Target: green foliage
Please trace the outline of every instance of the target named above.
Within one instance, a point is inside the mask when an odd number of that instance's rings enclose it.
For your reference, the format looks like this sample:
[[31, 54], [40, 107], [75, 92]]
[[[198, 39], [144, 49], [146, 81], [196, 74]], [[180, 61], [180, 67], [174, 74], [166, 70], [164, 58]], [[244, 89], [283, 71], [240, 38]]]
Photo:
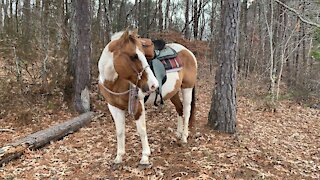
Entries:
[[311, 56], [312, 54], [312, 56], [315, 60], [320, 61], [320, 50], [318, 47], [316, 50], [312, 51]]
[[318, 28], [315, 32], [314, 36], [315, 40], [314, 44], [314, 48], [311, 54], [314, 59], [318, 61], [320, 61], [320, 28]]

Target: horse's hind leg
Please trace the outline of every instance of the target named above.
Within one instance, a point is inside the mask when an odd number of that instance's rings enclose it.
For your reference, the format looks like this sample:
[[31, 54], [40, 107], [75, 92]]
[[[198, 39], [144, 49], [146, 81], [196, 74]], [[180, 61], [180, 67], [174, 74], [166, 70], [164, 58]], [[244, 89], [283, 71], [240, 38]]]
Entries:
[[125, 112], [122, 110], [109, 104], [108, 103], [108, 107], [112, 115], [114, 122], [115, 122], [117, 139], [117, 155], [114, 161], [115, 164], [118, 164], [122, 162], [122, 157], [125, 153]]
[[176, 134], [178, 138], [182, 138], [183, 130], [183, 117], [182, 119], [183, 113], [183, 106], [179, 96], [179, 92], [178, 92], [170, 99], [172, 103], [173, 103], [178, 114], [177, 130]]
[[141, 106], [139, 107], [138, 112], [138, 114], [140, 110], [140, 116], [138, 116], [136, 120], [136, 124], [137, 130], [140, 136], [142, 144], [143, 151], [142, 152], [142, 157], [140, 163], [142, 165], [149, 165], [149, 161], [150, 149], [148, 142], [148, 140], [146, 130], [145, 112], [144, 104], [143, 101], [140, 101]]
[[189, 132], [188, 133], [189, 120], [191, 113], [191, 108], [192, 96], [192, 92], [193, 88], [185, 88], [187, 89], [182, 89], [183, 101], [183, 106], [184, 122], [183, 126], [182, 141], [183, 143], [187, 143], [187, 140]]

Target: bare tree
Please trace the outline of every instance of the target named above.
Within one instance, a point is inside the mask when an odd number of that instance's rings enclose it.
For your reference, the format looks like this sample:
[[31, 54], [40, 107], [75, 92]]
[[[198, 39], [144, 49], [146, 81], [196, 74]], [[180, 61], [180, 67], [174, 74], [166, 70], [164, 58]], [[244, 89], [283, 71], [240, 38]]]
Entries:
[[163, 19], [162, 4], [162, 0], [159, 0], [158, 3], [158, 28], [160, 32], [163, 30]]
[[90, 86], [90, 70], [91, 48], [91, 39], [90, 34], [91, 30], [90, 17], [90, 4], [87, 0], [82, 2], [75, 0], [72, 1], [73, 15], [72, 20], [74, 24], [72, 27], [72, 33], [75, 33], [71, 39], [71, 58], [70, 60], [74, 63], [70, 63], [75, 67], [71, 68], [74, 70], [74, 98], [73, 103], [76, 110], [81, 113], [86, 112], [90, 110], [90, 98], [89, 94]]
[[187, 0], [184, 2], [186, 3], [185, 8], [185, 30], [184, 35], [186, 39], [190, 39], [190, 35], [189, 24], [190, 23], [189, 20], [189, 6], [190, 2], [191, 1]]
[[166, 6], [165, 19], [165, 23], [164, 28], [167, 29], [169, 25], [169, 18], [170, 4], [170, 0], [167, 0], [166, 2]]
[[0, 0], [0, 35], [3, 31], [3, 2], [4, 1]]
[[[198, 0], [194, 0], [193, 5], [192, 3], [193, 11], [193, 35], [196, 40], [198, 37], [198, 32], [199, 20], [198, 16], [199, 18], [198, 12], [199, 14], [198, 9]], [[201, 4], [201, 0], [199, 0], [200, 2]]]
[[239, 26], [239, 22], [240, 2], [237, 0], [221, 0], [221, 35], [220, 33], [221, 41], [221, 46], [220, 50], [221, 55], [219, 61], [219, 67], [216, 73], [215, 82], [215, 87], [212, 98], [210, 112], [209, 111], [208, 123], [213, 129], [229, 133], [234, 133], [236, 130], [236, 65], [238, 42]]

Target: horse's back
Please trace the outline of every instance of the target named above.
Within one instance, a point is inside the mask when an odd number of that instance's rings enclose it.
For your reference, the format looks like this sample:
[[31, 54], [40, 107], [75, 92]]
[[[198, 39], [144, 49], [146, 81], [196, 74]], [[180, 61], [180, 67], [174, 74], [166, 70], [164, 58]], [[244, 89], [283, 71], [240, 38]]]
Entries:
[[197, 61], [195, 55], [188, 49], [182, 45], [175, 43], [171, 43], [166, 45], [174, 49], [178, 54], [178, 56], [182, 62], [183, 66], [181, 74], [182, 82], [181, 87], [184, 88], [193, 88], [195, 84], [197, 75]]
[[[176, 51], [178, 55], [178, 58], [182, 61], [183, 67], [181, 70], [174, 72], [168, 72], [167, 75], [167, 80], [163, 85], [161, 94], [162, 94], [164, 100], [171, 99], [175, 94], [179, 92], [181, 88], [193, 88], [195, 85], [197, 74], [197, 62], [195, 57], [193, 53], [185, 47], [182, 45], [175, 43], [165, 44], [170, 47]], [[155, 93], [152, 93], [148, 99], [146, 103], [151, 105], [154, 101], [155, 97]]]

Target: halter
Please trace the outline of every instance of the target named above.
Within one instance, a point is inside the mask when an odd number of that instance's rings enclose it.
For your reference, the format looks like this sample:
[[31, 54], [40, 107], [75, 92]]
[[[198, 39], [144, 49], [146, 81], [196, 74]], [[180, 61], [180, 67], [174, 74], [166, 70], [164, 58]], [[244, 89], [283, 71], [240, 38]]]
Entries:
[[102, 84], [101, 84], [104, 89], [108, 92], [113, 95], [119, 96], [121, 95], [125, 95], [129, 93], [130, 91], [137, 90], [138, 88], [137, 83], [138, 85], [139, 80], [141, 80], [143, 73], [146, 69], [147, 68], [151, 66], [148, 65], [146, 66], [139, 72], [137, 70], [134, 66], [131, 66], [133, 70], [137, 73], [137, 80], [135, 86], [137, 88], [133, 89], [135, 88], [131, 88], [128, 90], [123, 92], [117, 93], [119, 92], [115, 92], [109, 89]]

